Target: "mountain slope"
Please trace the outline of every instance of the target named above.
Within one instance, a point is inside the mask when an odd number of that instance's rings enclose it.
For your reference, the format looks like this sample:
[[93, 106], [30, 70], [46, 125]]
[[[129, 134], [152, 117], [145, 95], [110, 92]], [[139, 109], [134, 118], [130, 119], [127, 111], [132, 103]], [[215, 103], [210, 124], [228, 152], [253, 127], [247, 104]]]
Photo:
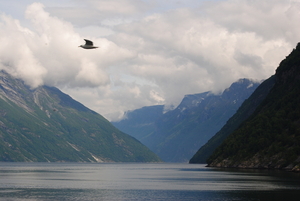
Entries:
[[226, 138], [224, 142], [219, 146], [208, 160], [209, 166], [230, 167], [253, 168], [285, 168], [289, 169], [300, 170], [300, 81], [300, 42], [287, 58], [282, 61], [276, 71], [275, 78], [275, 85], [269, 92], [266, 97], [251, 116], [236, 130]]
[[[139, 128], [135, 131], [143, 133], [138, 135], [144, 137], [140, 138], [136, 135], [137, 139], [154, 151], [159, 157], [168, 162], [187, 162], [199, 148], [202, 145], [208, 141], [226, 122], [235, 112], [242, 103], [255, 89], [259, 84], [246, 79], [242, 79], [235, 83], [234, 83], [220, 95], [216, 95], [208, 92], [190, 95], [186, 95], [178, 107], [173, 110], [163, 114], [157, 113], [155, 122], [151, 123], [152, 132], [148, 128], [144, 131], [142, 130], [143, 126], [138, 127], [135, 123], [134, 125]], [[128, 128], [133, 129], [132, 125], [123, 123], [124, 126]], [[139, 115], [140, 116], [147, 116], [147, 112]], [[119, 129], [123, 129], [119, 125], [114, 123]], [[129, 122], [128, 119], [123, 121]], [[133, 119], [131, 122], [135, 122]]]
[[155, 121], [160, 117], [163, 115], [164, 105], [157, 105], [153, 106], [148, 106], [138, 109], [131, 111], [126, 112], [125, 117], [126, 115], [126, 118], [120, 121], [116, 122], [112, 122], [113, 125], [122, 131], [129, 134], [137, 139], [142, 142], [144, 141], [143, 139], [145, 138], [155, 130]]
[[43, 86], [33, 90], [24, 85], [22, 81], [14, 78], [2, 70], [0, 73], [0, 161], [48, 161], [53, 162], [62, 161], [85, 162], [105, 162], [109, 161], [124, 162], [130, 161], [139, 162], [161, 161], [158, 157], [138, 141], [132, 137], [119, 131], [104, 118], [100, 115], [87, 108], [56, 88], [52, 87]]
[[257, 88], [249, 98], [245, 100], [241, 106], [237, 111], [226, 123], [207, 143], [202, 146], [190, 160], [189, 163], [205, 163], [209, 157], [214, 151], [226, 138], [230, 134], [236, 129], [240, 126], [240, 124], [250, 116], [262, 101], [263, 101], [267, 94], [274, 85], [275, 83], [275, 78], [276, 77], [272, 76], [257, 87]]

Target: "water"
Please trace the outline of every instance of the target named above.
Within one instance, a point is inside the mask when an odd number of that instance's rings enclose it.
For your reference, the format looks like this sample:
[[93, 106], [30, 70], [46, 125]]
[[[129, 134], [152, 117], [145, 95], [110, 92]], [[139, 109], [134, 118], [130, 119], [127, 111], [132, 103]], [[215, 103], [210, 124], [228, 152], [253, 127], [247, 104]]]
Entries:
[[141, 201], [146, 200], [172, 200], [239, 201], [239, 200], [254, 201], [299, 200], [300, 194], [300, 174], [277, 171], [224, 170], [211, 168], [207, 168], [203, 165], [197, 164], [173, 164], [163, 163], [155, 164], [133, 163], [107, 163], [103, 164], [61, 163], [0, 163], [0, 200], [88, 200], [100, 200], [118, 201], [137, 200]]

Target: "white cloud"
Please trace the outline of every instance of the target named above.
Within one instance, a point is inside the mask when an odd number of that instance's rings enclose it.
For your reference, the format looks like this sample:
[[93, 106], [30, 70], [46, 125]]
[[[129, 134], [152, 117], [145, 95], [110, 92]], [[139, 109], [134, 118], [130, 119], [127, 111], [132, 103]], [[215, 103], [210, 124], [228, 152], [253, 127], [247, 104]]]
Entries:
[[86, 59], [84, 59], [82, 60], [81, 69], [75, 78], [75, 82], [79, 84], [79, 86], [94, 87], [95, 87], [108, 84], [109, 83], [109, 79], [106, 73], [101, 70], [102, 69], [97, 68], [96, 64]]
[[104, 0], [100, 1], [90, 0], [88, 2], [94, 7], [101, 12], [109, 13], [111, 14], [112, 13], [116, 15], [131, 15], [137, 13], [141, 13], [147, 11], [148, 9], [149, 4], [145, 3], [144, 1], [136, 0], [121, 0], [123, 1], [115, 0]]
[[109, 84], [109, 76], [106, 71], [107, 67], [118, 63], [127, 58], [132, 56], [130, 51], [119, 47], [114, 43], [103, 38], [98, 38], [94, 40], [95, 44], [100, 43], [101, 47], [95, 51], [85, 51], [77, 46], [84, 43], [83, 39], [75, 32], [73, 26], [69, 23], [52, 16], [44, 10], [44, 6], [39, 3], [29, 5], [26, 11], [26, 16], [31, 22], [33, 26], [33, 31], [21, 26], [18, 20], [13, 19], [5, 14], [1, 15], [1, 27], [2, 31], [1, 38], [1, 59], [2, 67], [15, 75], [24, 79], [29, 86], [36, 87], [39, 85], [45, 84], [57, 86], [62, 86], [66, 85], [83, 87], [87, 86], [94, 87]]
[[299, 13], [300, 3], [298, 0], [294, 1], [270, 0], [265, 0], [261, 1], [257, 0], [250, 1], [240, 0], [230, 0], [228, 1], [223, 1], [213, 4], [206, 9], [205, 8], [205, 12], [211, 19], [225, 27], [231, 31], [250, 32], [254, 32], [265, 40], [271, 40], [280, 38], [284, 38], [290, 41], [298, 42], [297, 38], [299, 35], [299, 30], [297, 26], [298, 23], [296, 19], [299, 17]]
[[156, 101], [154, 102], [160, 103], [164, 103], [165, 99], [156, 91], [155, 90], [151, 90], [150, 93], [150, 97]]
[[30, 47], [29, 44], [34, 41], [35, 34], [29, 30], [21, 26], [18, 20], [15, 20], [7, 16], [2, 14], [0, 27], [1, 31], [0, 36], [0, 53], [1, 69], [4, 69], [14, 75], [14, 76], [22, 78], [29, 85], [33, 87], [39, 86], [43, 81], [43, 77], [47, 71], [41, 64], [38, 59], [34, 55], [33, 51]]
[[[299, 39], [300, 31], [298, 24], [300, 17], [300, 1], [261, 0], [185, 1], [151, 1], [133, 0], [114, 1], [101, 0], [75, 1], [63, 2], [42, 0], [44, 4], [38, 3], [30, 4], [25, 11], [26, 19], [22, 19], [9, 5], [0, 18], [0, 68], [6, 70], [16, 76], [24, 79], [26, 83], [32, 87], [44, 84], [58, 87], [92, 109], [110, 119], [116, 119], [122, 116], [123, 112], [149, 105], [161, 104], [174, 105], [178, 104], [185, 94], [199, 93], [210, 90], [218, 92], [229, 86], [233, 82], [241, 78], [265, 79], [274, 73], [279, 63], [295, 46]], [[86, 50], [77, 47], [84, 43], [84, 37], [93, 40], [98, 49]], [[19, 19], [9, 16], [9, 11]]]
[[291, 49], [291, 44], [283, 38], [264, 40], [262, 36], [253, 31], [230, 31], [227, 27], [223, 26], [212, 20], [204, 17], [195, 10], [187, 9], [181, 9], [161, 14], [155, 14], [137, 22], [120, 26], [116, 29], [122, 34], [116, 34], [114, 39], [119, 44], [123, 44], [127, 46], [134, 47], [140, 51], [134, 65], [129, 68], [132, 74], [152, 81], [163, 89], [167, 103], [178, 103], [184, 94], [211, 90], [218, 91], [223, 89], [232, 82], [242, 77], [246, 77], [260, 79], [266, 78], [272, 74], [280, 61], [283, 57], [281, 55], [287, 54]]

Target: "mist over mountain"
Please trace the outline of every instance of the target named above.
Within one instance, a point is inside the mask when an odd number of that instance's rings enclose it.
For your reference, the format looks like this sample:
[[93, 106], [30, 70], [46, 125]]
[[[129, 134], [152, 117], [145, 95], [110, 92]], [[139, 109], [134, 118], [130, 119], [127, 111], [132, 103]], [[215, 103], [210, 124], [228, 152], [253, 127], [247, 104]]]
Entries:
[[111, 122], [119, 129], [135, 137], [157, 154], [163, 160], [169, 162], [187, 162], [195, 154], [197, 150], [213, 136], [226, 122], [236, 111], [245, 99], [247, 99], [260, 83], [246, 79], [241, 79], [234, 83], [220, 94], [217, 95], [210, 92], [206, 92], [197, 94], [186, 95], [178, 107], [165, 113], [163, 111], [163, 106], [157, 106], [145, 107], [138, 110], [131, 111], [126, 114], [127, 118], [118, 122]]
[[155, 123], [159, 117], [161, 117], [164, 113], [164, 105], [156, 105], [152, 106], [147, 106], [131, 111], [127, 111], [125, 114], [125, 118], [120, 121], [114, 122], [112, 122], [112, 124], [122, 131], [129, 134], [137, 139], [141, 141], [145, 141], [142, 139], [146, 138], [149, 134], [153, 133], [156, 128], [156, 124]]
[[23, 81], [15, 78], [4, 71], [0, 71], [0, 161], [5, 161], [30, 162], [34, 161], [41, 162], [114, 162], [156, 162], [161, 160], [156, 155], [134, 138], [121, 132], [102, 116], [91, 110], [54, 87], [42, 86], [35, 89], [31, 89], [25, 85]]

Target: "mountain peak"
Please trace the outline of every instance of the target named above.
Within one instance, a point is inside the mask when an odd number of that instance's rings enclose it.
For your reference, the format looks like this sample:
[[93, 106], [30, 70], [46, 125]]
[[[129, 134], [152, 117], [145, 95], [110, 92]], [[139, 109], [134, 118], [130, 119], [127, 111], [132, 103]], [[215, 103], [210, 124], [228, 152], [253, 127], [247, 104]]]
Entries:
[[[259, 84], [247, 79], [242, 79], [231, 85], [231, 86], [221, 94], [214, 94], [211, 92], [207, 92], [196, 94], [190, 94], [185, 96], [181, 102], [176, 108], [165, 113], [162, 113], [162, 108], [158, 112], [154, 112], [156, 107], [152, 108], [148, 107], [148, 111], [144, 108], [129, 113], [128, 119], [114, 123], [118, 128], [134, 136], [156, 153], [165, 161], [170, 162], [187, 162], [201, 145], [205, 143], [214, 133], [224, 125], [230, 116], [237, 110], [240, 105], [254, 90]], [[157, 118], [147, 118], [147, 124], [142, 120], [149, 116]], [[248, 86], [253, 83], [253, 87]]]

